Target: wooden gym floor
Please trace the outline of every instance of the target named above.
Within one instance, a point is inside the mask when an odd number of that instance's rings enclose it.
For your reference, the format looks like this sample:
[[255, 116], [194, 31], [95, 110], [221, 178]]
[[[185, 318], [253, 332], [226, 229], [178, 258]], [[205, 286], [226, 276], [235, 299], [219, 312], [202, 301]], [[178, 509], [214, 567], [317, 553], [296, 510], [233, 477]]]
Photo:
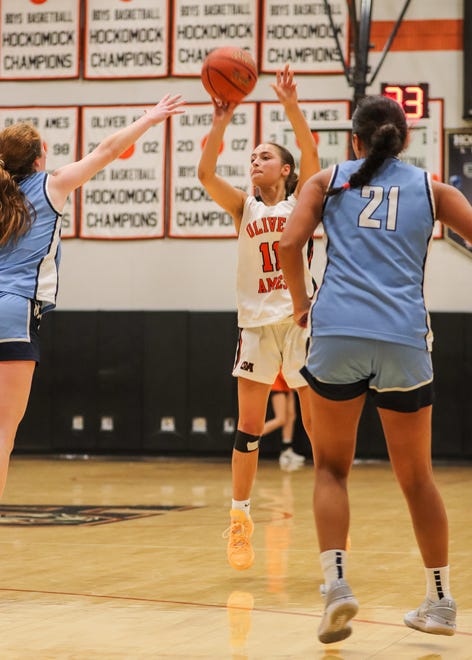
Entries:
[[436, 475], [448, 508], [451, 531], [452, 590], [458, 604], [458, 633], [453, 637], [426, 635], [406, 628], [402, 622], [403, 612], [418, 606], [424, 597], [424, 576], [405, 505], [388, 463], [355, 464], [351, 481], [352, 518], [348, 578], [361, 605], [349, 640], [324, 647], [315, 635], [323, 608], [318, 586], [322, 581], [311, 508], [312, 465], [292, 473], [282, 472], [276, 461], [262, 460], [252, 500], [256, 562], [251, 570], [239, 573], [227, 566], [222, 532], [227, 525], [231, 490], [229, 460], [152, 459], [146, 460], [61, 460], [14, 457], [1, 509], [0, 654], [1, 660], [137, 660], [142, 659], [223, 660], [368, 660], [472, 660], [472, 466], [436, 465]]

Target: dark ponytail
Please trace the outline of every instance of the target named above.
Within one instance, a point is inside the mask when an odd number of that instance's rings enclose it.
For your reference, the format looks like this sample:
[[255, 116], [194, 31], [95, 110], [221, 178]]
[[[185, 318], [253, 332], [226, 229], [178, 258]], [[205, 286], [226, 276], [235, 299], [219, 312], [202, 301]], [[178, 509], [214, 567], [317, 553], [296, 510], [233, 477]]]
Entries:
[[404, 148], [407, 136], [407, 125], [404, 113], [400, 105], [388, 97], [380, 96], [369, 96], [361, 100], [353, 115], [352, 122], [352, 132], [358, 136], [367, 151], [367, 155], [360, 168], [351, 175], [347, 184], [328, 190], [327, 196], [336, 194], [347, 188], [358, 188], [368, 184], [386, 159], [397, 156]]
[[35, 160], [41, 156], [41, 138], [34, 127], [26, 123], [17, 123], [0, 130], [0, 246], [4, 246], [11, 241], [14, 242], [29, 230], [32, 221], [35, 217], [35, 210], [24, 195], [18, 185], [23, 179], [35, 172]]

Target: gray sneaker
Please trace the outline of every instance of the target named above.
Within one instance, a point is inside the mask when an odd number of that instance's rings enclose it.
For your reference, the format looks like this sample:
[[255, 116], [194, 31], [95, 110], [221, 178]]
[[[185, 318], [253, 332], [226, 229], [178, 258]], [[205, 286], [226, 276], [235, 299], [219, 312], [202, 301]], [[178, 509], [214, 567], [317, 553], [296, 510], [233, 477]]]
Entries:
[[318, 637], [321, 642], [327, 644], [343, 640], [351, 634], [352, 630], [348, 622], [354, 617], [358, 610], [358, 601], [353, 597], [352, 591], [345, 579], [338, 579], [330, 585], [330, 587], [323, 595], [325, 599], [325, 610], [320, 624], [318, 630]]
[[425, 600], [418, 609], [408, 612], [404, 617], [404, 623], [409, 627], [426, 633], [453, 636], [456, 628], [456, 602], [452, 599], [443, 598], [438, 601]]

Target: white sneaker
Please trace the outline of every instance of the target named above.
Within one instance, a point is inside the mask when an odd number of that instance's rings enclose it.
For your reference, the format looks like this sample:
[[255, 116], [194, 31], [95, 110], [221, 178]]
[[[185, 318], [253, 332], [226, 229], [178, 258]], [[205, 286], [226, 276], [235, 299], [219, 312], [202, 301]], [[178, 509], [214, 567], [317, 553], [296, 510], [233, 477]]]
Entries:
[[282, 451], [279, 457], [279, 462], [281, 469], [289, 471], [297, 469], [303, 465], [305, 461], [305, 456], [295, 453], [291, 447], [287, 449]]
[[409, 627], [426, 633], [444, 635], [450, 636], [454, 635], [456, 627], [456, 602], [452, 599], [443, 598], [438, 601], [425, 600], [418, 609], [408, 612], [404, 618], [404, 623]]
[[321, 594], [325, 601], [325, 609], [318, 630], [318, 637], [321, 642], [327, 644], [340, 641], [350, 636], [352, 629], [349, 623], [358, 611], [358, 602], [354, 597], [348, 583], [343, 579], [338, 579], [330, 585], [329, 590], [323, 584], [320, 588]]

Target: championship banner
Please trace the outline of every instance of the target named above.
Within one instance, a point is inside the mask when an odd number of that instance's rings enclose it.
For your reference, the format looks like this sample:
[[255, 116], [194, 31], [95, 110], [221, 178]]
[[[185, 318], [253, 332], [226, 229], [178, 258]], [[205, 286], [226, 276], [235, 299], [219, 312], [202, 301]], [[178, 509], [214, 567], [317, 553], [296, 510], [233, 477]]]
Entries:
[[[197, 173], [201, 152], [212, 123], [213, 111], [213, 104], [187, 104], [185, 114], [171, 117], [172, 145], [171, 157], [170, 206], [169, 236], [181, 238], [235, 238], [236, 234], [232, 217], [211, 199], [198, 180]], [[217, 173], [233, 186], [240, 188], [248, 193], [252, 193], [249, 175], [250, 156], [255, 146], [256, 110], [256, 103], [243, 103], [237, 106], [231, 121], [226, 130], [216, 169]]]
[[[24, 122], [30, 124], [36, 128], [45, 144], [47, 153], [46, 166], [47, 171], [51, 172], [76, 160], [78, 156], [78, 108], [70, 106], [62, 107], [0, 107], [0, 129], [4, 128], [19, 122]], [[76, 205], [76, 193], [74, 192], [66, 201], [62, 214], [61, 238], [73, 238], [77, 236]]]
[[[288, 3], [277, 0], [263, 0], [261, 73], [272, 73], [282, 68], [287, 62], [295, 73], [322, 74], [344, 74], [342, 61], [324, 2], [307, 2], [303, 0], [292, 0]], [[346, 0], [330, 0], [331, 14], [345, 60], [349, 62], [348, 10]]]
[[84, 71], [84, 79], [154, 78], [168, 76], [169, 0], [126, 0], [86, 0], [85, 20]]
[[[432, 177], [439, 181], [443, 181], [443, 108], [444, 104], [443, 99], [429, 99], [429, 117], [417, 120], [409, 120], [410, 130], [409, 142], [407, 147], [400, 155], [401, 160], [426, 170], [431, 173]], [[442, 238], [443, 234], [442, 224], [437, 220], [433, 232], [433, 238]]]
[[211, 0], [174, 0], [173, 25], [173, 42], [171, 72], [173, 76], [199, 76], [204, 59], [212, 49], [223, 46], [233, 46], [247, 50], [254, 56], [258, 51], [258, 13], [257, 9], [258, 3], [250, 0], [244, 0], [228, 2], [215, 2]]
[[[349, 158], [350, 133], [349, 106], [349, 101], [339, 100], [332, 101], [299, 101], [299, 106], [305, 117], [314, 135], [318, 148], [321, 168], [324, 169]], [[299, 172], [300, 149], [296, 142], [292, 127], [285, 114], [283, 107], [277, 102], [262, 102], [260, 108], [261, 142], [275, 142], [288, 149], [294, 157], [297, 172]], [[321, 226], [315, 231], [315, 237], [320, 237], [324, 234]]]
[[[164, 204], [165, 198], [164, 171], [166, 123], [162, 122], [151, 128], [134, 144], [117, 159], [95, 175], [92, 179], [81, 187], [80, 201], [81, 217], [79, 234], [81, 238], [113, 240], [124, 239], [151, 239], [164, 237]], [[142, 116], [147, 106], [83, 106], [82, 111], [82, 155], [86, 154], [93, 150], [104, 138]]]
[[80, 1], [81, 0], [48, 0], [36, 1], [1, 0], [0, 17], [2, 29], [2, 37], [0, 49], [0, 79], [16, 80], [77, 78], [79, 74]]
[[[447, 160], [447, 178], [446, 182], [460, 190], [472, 205], [472, 130], [469, 128], [462, 129], [452, 130], [446, 130]], [[445, 238], [453, 245], [472, 258], [472, 244], [464, 239], [450, 228], [446, 226], [445, 233]]]
[[[321, 168], [325, 168], [350, 158], [351, 124], [349, 118], [349, 101], [306, 101], [299, 104], [317, 139]], [[443, 99], [430, 99], [429, 117], [410, 124], [410, 137], [408, 147], [400, 156], [402, 160], [429, 171], [435, 179], [442, 180], [443, 176]], [[294, 156], [298, 168], [299, 150], [295, 143], [293, 131], [280, 106], [277, 102], [260, 103], [261, 121], [261, 141], [271, 141], [278, 142], [290, 150]], [[442, 224], [436, 221], [433, 233], [434, 238], [442, 238]], [[315, 233], [315, 237], [322, 236], [321, 228]]]

